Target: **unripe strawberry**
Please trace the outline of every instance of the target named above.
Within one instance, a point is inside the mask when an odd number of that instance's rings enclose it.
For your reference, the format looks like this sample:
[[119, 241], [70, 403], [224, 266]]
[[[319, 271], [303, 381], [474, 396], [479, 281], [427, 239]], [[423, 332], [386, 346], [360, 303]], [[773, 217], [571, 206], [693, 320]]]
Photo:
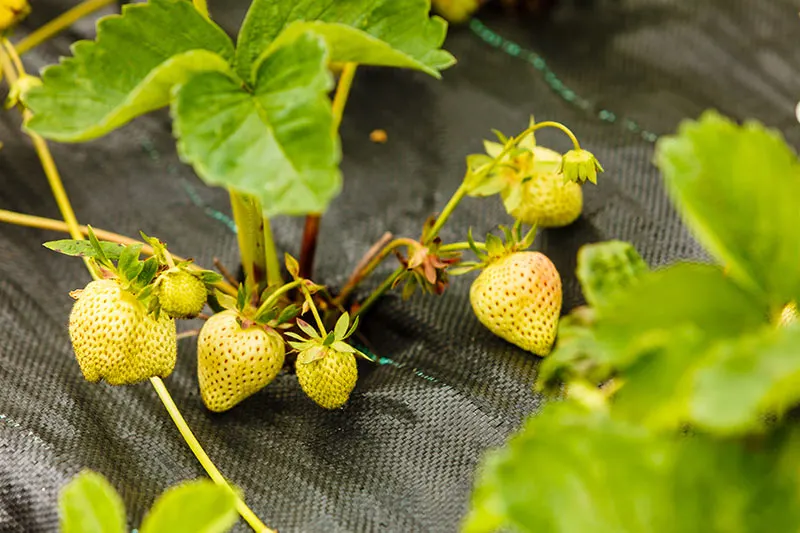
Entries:
[[207, 289], [202, 280], [187, 271], [176, 268], [172, 268], [159, 276], [159, 289], [158, 296], [162, 311], [174, 318], [192, 318], [201, 313], [207, 301]]
[[326, 409], [337, 409], [346, 403], [357, 382], [358, 374], [356, 361], [354, 353], [339, 351], [331, 347], [319, 348], [324, 351], [324, 355], [318, 359], [304, 364], [299, 357], [296, 366], [296, 372], [299, 383], [304, 392], [315, 402], [320, 406]]
[[200, 392], [204, 403], [209, 410], [219, 412], [228, 410], [266, 386], [275, 379], [283, 366], [285, 354], [285, 346], [282, 337], [273, 329], [256, 325], [243, 328], [238, 313], [232, 310], [227, 310], [212, 316], [206, 321], [199, 334], [197, 347], [198, 359], [198, 376]]
[[126, 291], [114, 280], [91, 281], [79, 294], [70, 314], [69, 332], [76, 358], [86, 380], [96, 382], [103, 378], [111, 385], [133, 384], [156, 376], [167, 377], [174, 368], [177, 356], [176, 330], [174, 321], [164, 314], [156, 321], [134, 295]]
[[562, 288], [560, 276], [552, 262], [544, 255], [538, 252], [514, 252], [490, 262], [472, 284], [470, 292], [470, 301], [475, 314], [481, 323], [496, 335], [521, 348], [541, 356], [549, 355], [555, 340], [562, 303]]
[[[574, 182], [565, 183], [562, 175], [554, 173], [537, 173], [520, 185], [519, 201], [507, 212], [516, 219], [524, 223], [546, 228], [562, 227], [573, 223], [581, 214], [583, 206], [582, 186]], [[504, 202], [508, 200], [510, 191], [506, 190], [501, 193]]]

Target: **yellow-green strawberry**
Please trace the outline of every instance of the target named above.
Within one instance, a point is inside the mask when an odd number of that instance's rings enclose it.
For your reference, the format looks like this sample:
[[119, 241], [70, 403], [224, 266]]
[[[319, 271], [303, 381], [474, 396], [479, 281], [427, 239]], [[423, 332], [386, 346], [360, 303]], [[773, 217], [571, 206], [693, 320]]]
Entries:
[[198, 379], [202, 400], [208, 409], [215, 412], [227, 411], [271, 383], [279, 373], [283, 365], [285, 356], [285, 344], [280, 334], [268, 326], [263, 326], [244, 320], [235, 310], [227, 310], [214, 315], [205, 322], [199, 334], [197, 347], [198, 363]]
[[322, 352], [319, 358], [306, 363], [299, 358], [296, 364], [296, 374], [301, 388], [315, 403], [326, 409], [337, 409], [346, 403], [357, 382], [358, 376], [356, 359], [353, 353], [339, 351], [332, 348], [321, 348]]
[[336, 409], [343, 406], [348, 400], [357, 382], [358, 373], [355, 355], [364, 355], [344, 341], [356, 331], [358, 324], [358, 318], [351, 325], [348, 313], [344, 313], [338, 320], [333, 331], [327, 332], [321, 329], [319, 333], [311, 326], [301, 319], [296, 320], [298, 327], [305, 333], [306, 337], [290, 332], [286, 335], [297, 340], [288, 342], [298, 353], [295, 367], [298, 380], [302, 389], [315, 403], [326, 409]]
[[133, 384], [155, 376], [166, 377], [171, 374], [176, 362], [177, 354], [176, 330], [174, 321], [165, 315], [156, 320], [147, 311], [142, 303], [131, 293], [123, 289], [117, 281], [108, 279], [90, 282], [83, 290], [74, 293], [77, 299], [70, 314], [69, 332], [76, 358], [86, 380], [96, 382], [102, 379], [113, 385]]
[[526, 350], [541, 356], [549, 355], [555, 340], [562, 303], [562, 289], [560, 276], [552, 262], [540, 252], [516, 252], [499, 259], [488, 265], [473, 283], [470, 292], [470, 301], [475, 314], [481, 323], [496, 335]]
[[[501, 143], [484, 141], [486, 154], [475, 154], [468, 158], [470, 173], [467, 180], [470, 196], [491, 196], [499, 193], [507, 212], [520, 222], [546, 228], [568, 226], [579, 217], [583, 208], [583, 194], [581, 185], [588, 180], [596, 184], [598, 172], [602, 172], [602, 168], [592, 154], [584, 150], [572, 150], [563, 156], [556, 151], [537, 145], [534, 133], [530, 132], [517, 138], [509, 139], [498, 133]], [[536, 127], [535, 121], [531, 117], [530, 128]]]
[[190, 318], [195, 317], [202, 312], [207, 300], [207, 290], [203, 281], [191, 273], [179, 268], [171, 268], [158, 277], [159, 289], [158, 295], [161, 310], [173, 318]]
[[494, 334], [523, 349], [541, 356], [549, 355], [555, 340], [562, 304], [562, 285], [560, 276], [555, 265], [541, 252], [525, 251], [534, 241], [536, 229], [535, 225], [523, 238], [520, 231], [521, 225], [518, 221], [512, 231], [500, 226], [506, 237], [506, 243], [496, 236], [489, 233], [484, 248], [480, 250], [469, 235], [469, 244], [481, 262], [465, 264], [459, 270], [463, 273], [479, 268], [483, 270], [473, 283], [470, 290], [470, 300], [474, 313], [480, 322]]
[[[503, 191], [501, 195], [509, 214], [521, 222], [547, 228], [562, 227], [571, 224], [581, 215], [583, 207], [583, 199], [582, 186], [572, 181], [565, 183], [562, 175], [556, 172], [537, 171], [515, 188], [510, 188]], [[552, 153], [548, 157], [556, 156], [560, 159], [560, 154], [544, 148], [536, 147], [537, 154], [545, 150]]]

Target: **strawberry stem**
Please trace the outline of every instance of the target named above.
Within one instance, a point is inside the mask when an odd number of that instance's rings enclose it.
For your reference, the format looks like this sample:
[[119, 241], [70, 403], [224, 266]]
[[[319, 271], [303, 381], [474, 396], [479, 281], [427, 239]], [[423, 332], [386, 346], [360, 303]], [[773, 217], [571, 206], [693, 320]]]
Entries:
[[277, 302], [282, 295], [304, 284], [304, 280], [299, 279], [284, 285], [275, 291], [261, 304], [256, 312], [255, 316], [257, 316], [268, 309]]
[[283, 279], [281, 273], [281, 265], [278, 257], [271, 227], [270, 221], [267, 217], [263, 217], [262, 221], [264, 246], [267, 275], [267, 281], [270, 286], [283, 284]]
[[181, 435], [203, 468], [214, 482], [230, 491], [235, 497], [237, 510], [242, 517], [251, 527], [255, 531], [259, 533], [276, 533], [275, 531], [267, 527], [247, 505], [237, 492], [232, 488], [204, 450], [186, 422], [160, 377], [153, 377], [149, 380]]
[[[305, 278], [313, 278], [313, 269], [321, 217], [321, 214], [308, 214], [306, 218], [301, 245], [300, 264], [300, 275]], [[352, 62], [345, 64], [340, 76], [332, 104], [333, 124], [333, 130], [334, 134], [338, 131], [349, 96], [358, 65]]]
[[[44, 139], [34, 132], [28, 132], [40, 161], [55, 200], [72, 238], [78, 240], [84, 238], [73, 209], [65, 190], [63, 183], [48, 146]], [[11, 58], [11, 66], [6, 60], [2, 64], [2, 70], [11, 86], [18, 78], [26, 74], [23, 66], [14, 46], [4, 37], [1, 48], [5, 48], [5, 54], [0, 52], [0, 56]], [[83, 261], [93, 279], [97, 280], [102, 278], [90, 259], [84, 257]], [[23, 122], [27, 121], [32, 114], [29, 110], [23, 109]]]
[[76, 6], [65, 12], [36, 30], [20, 41], [16, 46], [18, 53], [22, 55], [50, 39], [72, 25], [79, 20], [105, 7], [115, 3], [116, 0], [85, 0]]
[[401, 265], [389, 276], [383, 281], [381, 285], [372, 292], [369, 296], [353, 314], [352, 317], [354, 319], [365, 312], [385, 293], [392, 288], [395, 282], [405, 271], [405, 267]]
[[264, 238], [265, 234], [262, 225], [264, 221], [261, 210], [260, 202], [253, 196], [230, 189], [229, 191], [233, 217], [235, 222], [242, 266], [244, 270], [246, 282], [251, 286], [256, 287], [263, 281], [267, 270]]
[[322, 338], [324, 338], [327, 334], [327, 332], [322, 321], [316, 306], [310, 293], [307, 287], [303, 283], [302, 288], [307, 303], [314, 317]]
[[[440, 252], [452, 252], [465, 250], [469, 250], [472, 248], [469, 242], [458, 242], [456, 243], [451, 243], [441, 246], [439, 249]], [[478, 249], [485, 250], [486, 248], [485, 243], [477, 242], [474, 243]]]
[[376, 255], [361, 268], [355, 271], [334, 301], [335, 306], [343, 304], [346, 299], [364, 279], [372, 273], [382, 261], [386, 259], [392, 251], [402, 246], [406, 246], [412, 249], [417, 248], [422, 245], [418, 242], [408, 238], [399, 238], [393, 240], [381, 249], [379, 253]]

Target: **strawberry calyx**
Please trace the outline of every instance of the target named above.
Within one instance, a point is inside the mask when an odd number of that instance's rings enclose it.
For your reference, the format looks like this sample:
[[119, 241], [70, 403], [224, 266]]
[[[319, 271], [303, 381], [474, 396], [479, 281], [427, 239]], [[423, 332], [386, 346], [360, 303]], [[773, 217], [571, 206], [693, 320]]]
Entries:
[[474, 240], [471, 227], [468, 231], [467, 241], [470, 249], [476, 257], [477, 261], [459, 263], [458, 267], [451, 270], [451, 275], [462, 275], [477, 270], [483, 269], [502, 258], [518, 252], [525, 251], [532, 245], [536, 235], [537, 226], [532, 226], [528, 232], [523, 235], [521, 222], [517, 220], [511, 228], [503, 225], [498, 227], [504, 234], [505, 241], [492, 233], [487, 234], [485, 243], [478, 243]]
[[88, 240], [64, 240], [45, 242], [44, 246], [52, 250], [69, 256], [86, 258], [101, 279], [112, 279], [120, 284], [121, 289], [133, 295], [157, 321], [162, 311], [158, 294], [162, 273], [173, 271], [186, 272], [202, 281], [205, 285], [207, 290], [211, 290], [211, 286], [223, 279], [220, 275], [211, 271], [191, 269], [192, 260], [183, 261], [176, 264], [163, 243], [157, 239], [141, 233], [143, 239], [153, 250], [153, 255], [145, 260], [140, 259], [144, 244], [140, 243], [128, 245], [99, 240], [91, 226], [87, 226]]
[[350, 353], [369, 359], [371, 359], [345, 341], [358, 329], [358, 316], [351, 323], [349, 314], [346, 312], [341, 315], [332, 331], [328, 332], [323, 330], [319, 331], [303, 320], [298, 318], [296, 324], [304, 335], [293, 332], [288, 332], [284, 335], [294, 340], [286, 342], [297, 354], [297, 363], [304, 365], [313, 363], [326, 357], [333, 352]]

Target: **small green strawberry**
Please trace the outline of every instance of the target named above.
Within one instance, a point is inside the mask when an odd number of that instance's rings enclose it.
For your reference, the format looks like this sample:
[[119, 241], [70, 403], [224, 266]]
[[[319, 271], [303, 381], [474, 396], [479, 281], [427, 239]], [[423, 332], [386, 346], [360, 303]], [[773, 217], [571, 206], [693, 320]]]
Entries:
[[157, 319], [148, 314], [145, 306], [132, 293], [125, 291], [117, 280], [106, 279], [91, 282], [82, 290], [72, 294], [77, 298], [70, 315], [69, 332], [76, 358], [86, 380], [96, 382], [102, 379], [113, 385], [134, 384], [155, 376], [166, 377], [171, 374], [176, 362], [177, 352], [175, 321], [164, 315]]
[[284, 363], [285, 351], [284, 341], [280, 334], [271, 327], [257, 324], [244, 318], [236, 310], [226, 310], [209, 318], [202, 327], [197, 342], [199, 388], [203, 402], [209, 410], [216, 412], [227, 411], [271, 383], [279, 373]]
[[158, 286], [158, 296], [161, 309], [171, 317], [182, 319], [195, 317], [202, 312], [207, 300], [208, 293], [205, 284], [201, 278], [193, 273], [179, 267], [173, 267], [162, 273], [157, 280]]
[[346, 312], [339, 318], [333, 332], [327, 333], [323, 330], [318, 333], [312, 326], [298, 318], [297, 324], [308, 338], [290, 332], [286, 334], [300, 342], [288, 342], [298, 353], [296, 364], [296, 374], [301, 388], [312, 400], [325, 409], [336, 409], [343, 406], [348, 400], [357, 382], [358, 376], [357, 364], [355, 356], [362, 354], [344, 341], [357, 329], [358, 319], [350, 327], [349, 316]]
[[533, 167], [531, 175], [524, 178], [517, 186], [508, 188], [500, 193], [508, 213], [516, 219], [526, 224], [547, 228], [563, 227], [573, 223], [581, 214], [583, 207], [583, 193], [580, 185], [572, 181], [565, 183], [562, 175], [558, 173], [558, 168], [561, 163], [561, 155], [552, 150], [538, 146], [533, 148]]
[[470, 241], [481, 262], [460, 269], [460, 273], [477, 268], [484, 269], [472, 284], [470, 291], [470, 301], [477, 319], [494, 334], [523, 349], [541, 356], [549, 355], [555, 340], [562, 303], [562, 286], [559, 274], [552, 262], [543, 253], [524, 251], [532, 244], [535, 233], [535, 227], [524, 238], [520, 235], [518, 222], [513, 232], [503, 227], [507, 237], [506, 245], [497, 237], [490, 234], [486, 242], [486, 252], [479, 250], [470, 237]]
[[465, 182], [471, 196], [489, 196], [500, 194], [507, 212], [520, 222], [547, 228], [568, 226], [579, 217], [583, 208], [583, 194], [581, 185], [588, 180], [595, 184], [597, 172], [602, 172], [602, 168], [592, 154], [584, 150], [572, 150], [564, 156], [553, 150], [537, 145], [533, 129], [537, 127], [553, 126], [554, 122], [538, 124], [531, 118], [529, 129], [517, 138], [508, 138], [499, 132], [495, 132], [501, 143], [484, 141], [485, 154], [475, 154], [468, 157], [469, 171]]

